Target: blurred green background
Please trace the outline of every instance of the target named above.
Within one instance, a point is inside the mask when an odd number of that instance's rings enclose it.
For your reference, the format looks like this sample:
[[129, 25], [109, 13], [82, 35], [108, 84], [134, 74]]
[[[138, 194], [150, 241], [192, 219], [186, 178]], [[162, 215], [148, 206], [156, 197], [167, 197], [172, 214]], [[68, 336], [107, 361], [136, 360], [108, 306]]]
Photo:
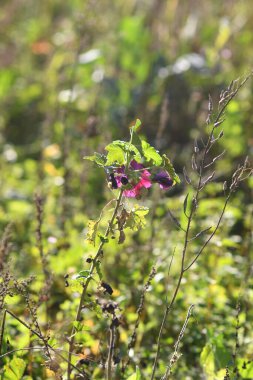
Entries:
[[[130, 125], [139, 117], [142, 121], [141, 133], [158, 149], [168, 154], [181, 178], [184, 165], [189, 172], [194, 140], [205, 133], [209, 93], [217, 106], [220, 92], [233, 80], [252, 71], [253, 53], [253, 9], [251, 1], [151, 0], [70, 0], [62, 1], [2, 0], [0, 19], [0, 171], [0, 224], [2, 232], [8, 223], [12, 223], [12, 244], [9, 255], [11, 272], [19, 279], [35, 273], [34, 298], [43, 280], [40, 260], [35, 237], [36, 223], [35, 193], [40, 193], [44, 199], [43, 243], [54, 279], [49, 312], [55, 337], [62, 345], [77, 304], [74, 288], [64, 288], [64, 275], [75, 273], [86, 265], [85, 260], [94, 250], [83, 241], [88, 220], [97, 218], [104, 204], [112, 197], [103, 172], [83, 160], [82, 156], [100, 152], [113, 139], [127, 139]], [[242, 300], [240, 344], [238, 349], [241, 362], [252, 359], [253, 346], [250, 325], [252, 321], [252, 237], [252, 178], [242, 185], [225, 214], [224, 223], [205, 255], [188, 275], [166, 328], [159, 371], [163, 372], [190, 303], [196, 303], [195, 316], [183, 341], [182, 356], [175, 368], [174, 379], [223, 379], [226, 365], [233, 367], [232, 355], [235, 342], [235, 314], [239, 293]], [[144, 377], [150, 375], [157, 334], [166, 297], [166, 289], [172, 290], [179, 266], [177, 254], [169, 283], [167, 277], [170, 256], [175, 246], [180, 255], [181, 234], [168, 216], [168, 208], [183, 220], [182, 204], [187, 190], [184, 181], [171, 191], [163, 193], [157, 189], [141, 202], [151, 208], [146, 228], [138, 233], [130, 233], [122, 248], [110, 242], [103, 266], [104, 275], [115, 290], [113, 297], [124, 311], [119, 354], [124, 357], [128, 338], [133, 327], [141, 290], [153, 264], [157, 264], [157, 274], [148, 295], [132, 365], [139, 364]], [[204, 194], [195, 223], [196, 231], [215, 223], [223, 203], [222, 183], [248, 154], [252, 159], [253, 144], [252, 85], [251, 80], [230, 104], [224, 124], [224, 137], [216, 153], [226, 150], [226, 156], [216, 165], [217, 179]], [[90, 353], [98, 356], [106, 350], [105, 330], [108, 322], [91, 314], [87, 316], [92, 331], [80, 340]], [[26, 373], [33, 378], [51, 378], [52, 374], [40, 366], [41, 356], [36, 352], [33, 367]], [[7, 302], [17, 315], [24, 315], [23, 299], [17, 296]], [[28, 343], [19, 339], [18, 327], [15, 325], [9, 340], [22, 348]], [[241, 368], [240, 377], [253, 379], [253, 365], [247, 372]], [[93, 376], [98, 379], [101, 374], [97, 368]], [[55, 333], [58, 328], [62, 329], [62, 335]]]

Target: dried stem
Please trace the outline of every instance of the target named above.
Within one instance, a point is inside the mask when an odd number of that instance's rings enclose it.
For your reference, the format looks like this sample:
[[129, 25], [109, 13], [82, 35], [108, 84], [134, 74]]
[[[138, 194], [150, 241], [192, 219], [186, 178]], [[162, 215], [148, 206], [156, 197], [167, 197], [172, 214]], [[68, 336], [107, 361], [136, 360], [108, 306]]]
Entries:
[[[111, 230], [119, 208], [120, 206], [123, 193], [124, 189], [121, 189], [118, 197], [116, 203], [115, 208], [105, 233], [103, 241], [101, 241], [96, 254], [92, 261], [91, 266], [89, 272], [89, 276], [87, 277], [85, 282], [83, 286], [83, 290], [80, 299], [76, 315], [75, 321], [80, 321], [81, 319], [81, 313], [89, 284], [92, 278], [92, 276], [96, 268], [97, 263], [99, 259], [100, 257], [101, 259], [102, 250], [105, 243], [107, 237], [108, 237]], [[69, 346], [68, 363], [69, 361], [67, 372], [67, 379], [70, 380], [71, 370], [71, 361], [72, 353], [74, 346], [75, 337], [75, 333], [76, 331], [74, 326], [72, 329], [70, 338], [69, 342]]]
[[131, 334], [130, 340], [128, 346], [128, 353], [126, 362], [123, 367], [122, 370], [124, 372], [130, 361], [130, 350], [135, 346], [137, 335], [137, 330], [139, 326], [140, 320], [143, 310], [145, 299], [145, 297], [146, 293], [150, 286], [151, 282], [153, 279], [156, 273], [156, 271], [155, 267], [152, 267], [152, 269], [150, 273], [147, 281], [145, 284], [141, 293], [140, 302], [137, 311], [137, 317], [132, 335]]
[[179, 357], [179, 351], [178, 353], [179, 347], [179, 345], [182, 340], [187, 326], [192, 313], [192, 311], [194, 307], [193, 303], [189, 308], [183, 325], [177, 340], [174, 346], [174, 351], [170, 359], [170, 361], [165, 374], [162, 378], [162, 380], [167, 380], [170, 374], [171, 374], [171, 370], [174, 364], [175, 364]]
[[240, 327], [240, 322], [239, 320], [241, 309], [240, 301], [237, 302], [236, 311], [236, 316], [235, 339], [235, 343], [233, 355], [233, 366], [234, 364], [233, 372], [235, 375], [235, 380], [238, 380], [240, 375], [239, 374], [238, 368], [237, 365], [237, 357], [239, 346], [239, 339], [238, 334]]
[[4, 268], [6, 263], [6, 259], [8, 255], [9, 251], [9, 246], [10, 246], [9, 242], [11, 233], [11, 228], [12, 228], [11, 224], [8, 224], [5, 229], [0, 244], [0, 270], [1, 272]]
[[112, 324], [110, 327], [110, 332], [109, 345], [109, 349], [107, 363], [107, 380], [111, 380], [112, 378], [112, 362], [114, 349], [115, 341], [115, 326]]
[[[25, 322], [22, 320], [9, 310], [5, 309], [4, 312], [4, 317], [3, 322], [1, 328], [1, 339], [3, 339], [5, 324], [6, 319], [6, 315], [8, 314], [18, 321], [20, 323], [25, 327], [33, 334], [36, 336], [43, 342], [44, 346], [43, 348], [46, 349], [49, 358], [51, 358], [51, 355], [50, 351], [51, 351], [58, 356], [65, 362], [69, 364], [68, 359], [67, 359], [62, 355], [58, 352], [59, 350], [54, 348], [49, 344], [47, 340], [43, 335], [32, 328]], [[70, 363], [71, 367], [72, 367], [77, 370], [77, 372], [81, 374], [83, 377], [87, 379], [87, 375], [77, 367], [74, 365]], [[18, 350], [12, 350], [0, 356], [0, 359], [6, 356], [7, 355], [9, 355]], [[30, 347], [29, 349], [33, 349], [35, 348]], [[25, 348], [24, 350], [29, 350], [27, 349]]]
[[[194, 259], [186, 267], [185, 263], [187, 250], [191, 239], [189, 238], [192, 222], [198, 206], [199, 196], [202, 189], [207, 185], [208, 181], [203, 181], [207, 157], [210, 149], [214, 142], [214, 134], [216, 129], [222, 122], [221, 118], [222, 118], [226, 109], [230, 102], [236, 95], [241, 87], [244, 85], [251, 75], [250, 73], [236, 88], [234, 83], [231, 84], [226, 92], [221, 94], [218, 113], [213, 122], [211, 130], [208, 136], [207, 142], [204, 145], [204, 151], [199, 165], [198, 166], [194, 155], [193, 158], [193, 168], [198, 174], [199, 178], [195, 193], [192, 199], [189, 216], [187, 216], [187, 226], [185, 231], [184, 242], [181, 259], [181, 266], [179, 275], [175, 289], [170, 301], [165, 310], [159, 332], [157, 342], [157, 347], [152, 371], [151, 380], [154, 380], [156, 370], [161, 347], [161, 341], [162, 335], [166, 322], [168, 316], [174, 304], [178, 294], [185, 272], [187, 272], [198, 259], [217, 231], [219, 227], [228, 203], [231, 196], [238, 186], [240, 181], [244, 180], [243, 176], [248, 169], [246, 167], [246, 159], [243, 166], [239, 167], [232, 176], [232, 182], [221, 213], [213, 232], [202, 246]], [[211, 122], [211, 115], [213, 111], [211, 99], [209, 97], [209, 113], [207, 122], [208, 126]], [[214, 163], [215, 159], [211, 162]]]
[[36, 238], [42, 265], [43, 270], [45, 277], [47, 276], [47, 272], [46, 269], [47, 263], [46, 258], [44, 254], [44, 250], [42, 236], [43, 213], [43, 198], [38, 194], [35, 195], [35, 200], [37, 215], [37, 221]]
[[52, 283], [52, 277], [49, 270], [48, 265], [48, 261], [46, 256], [44, 252], [43, 239], [42, 231], [43, 221], [43, 207], [44, 201], [41, 195], [37, 194], [35, 196], [35, 202], [37, 214], [37, 225], [36, 234], [37, 246], [39, 251], [44, 277], [44, 284], [40, 298], [40, 302], [45, 302], [46, 312], [46, 318], [48, 315], [48, 305], [47, 301], [49, 300], [50, 294], [50, 290]]
[[6, 317], [6, 311], [4, 311], [2, 321], [1, 327], [0, 342], [0, 356], [2, 352], [2, 346], [3, 342], [4, 332]]

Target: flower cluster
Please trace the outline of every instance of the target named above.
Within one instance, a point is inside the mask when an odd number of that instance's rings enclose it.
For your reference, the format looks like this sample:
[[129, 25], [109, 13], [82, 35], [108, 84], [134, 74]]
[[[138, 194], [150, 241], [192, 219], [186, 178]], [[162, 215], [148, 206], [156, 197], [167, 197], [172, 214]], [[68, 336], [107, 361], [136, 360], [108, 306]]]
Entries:
[[163, 170], [157, 173], [153, 176], [151, 174], [143, 165], [139, 163], [134, 160], [133, 159], [130, 163], [128, 171], [126, 171], [125, 165], [118, 168], [112, 173], [110, 175], [110, 180], [112, 188], [115, 189], [125, 186], [126, 189], [124, 190], [123, 195], [130, 198], [137, 198], [141, 196], [143, 189], [147, 189], [151, 187], [153, 183], [158, 183], [161, 189], [167, 190], [172, 187], [173, 181], [170, 176], [168, 172]]

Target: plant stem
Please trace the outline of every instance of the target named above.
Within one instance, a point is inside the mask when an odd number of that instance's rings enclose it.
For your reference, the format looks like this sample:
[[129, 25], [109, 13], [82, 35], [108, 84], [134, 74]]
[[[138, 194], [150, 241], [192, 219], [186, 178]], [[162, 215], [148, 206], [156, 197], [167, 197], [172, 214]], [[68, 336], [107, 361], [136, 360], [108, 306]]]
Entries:
[[[98, 260], [101, 255], [103, 247], [105, 243], [106, 238], [108, 237], [111, 230], [119, 208], [123, 194], [124, 189], [121, 189], [118, 198], [117, 197], [115, 208], [111, 218], [109, 222], [104, 236], [104, 240], [102, 241], [101, 242], [97, 250], [97, 252], [95, 256], [92, 261], [91, 267], [89, 272], [89, 276], [86, 278], [86, 282], [83, 286], [83, 290], [80, 299], [75, 319], [77, 322], [81, 320], [81, 314], [85, 297], [87, 293], [87, 290], [96, 266]], [[72, 352], [74, 347], [75, 335], [75, 327], [73, 326], [70, 337], [69, 344], [68, 363], [67, 376], [67, 380], [70, 380], [71, 370], [71, 364]]]
[[[161, 343], [161, 339], [163, 331], [167, 318], [167, 317], [173, 306], [177, 296], [181, 283], [184, 273], [184, 266], [186, 253], [189, 241], [188, 238], [190, 231], [191, 223], [193, 215], [195, 211], [195, 207], [192, 203], [191, 211], [189, 216], [186, 230], [185, 234], [184, 245], [182, 255], [181, 264], [181, 268], [177, 284], [173, 295], [170, 302], [166, 307], [163, 318], [160, 328], [157, 341], [157, 349], [152, 371], [151, 380], [155, 379], [154, 378], [160, 351]], [[196, 203], [197, 201], [200, 190], [202, 174], [200, 172], [200, 176], [198, 185], [194, 199], [195, 199]], [[203, 161], [202, 159], [202, 163], [203, 165], [204, 161], [206, 154], [207, 149], [206, 147], [204, 154]]]
[[112, 361], [114, 349], [115, 334], [115, 330], [114, 326], [111, 326], [110, 328], [110, 332], [109, 349], [107, 363], [107, 380], [111, 380], [112, 376]]
[[187, 326], [193, 309], [194, 308], [194, 304], [191, 304], [189, 308], [184, 322], [183, 327], [182, 327], [177, 340], [174, 346], [174, 351], [171, 357], [170, 362], [168, 366], [165, 374], [162, 378], [161, 380], [167, 380], [168, 378], [171, 373], [172, 366], [174, 365], [178, 358], [178, 353], [179, 345], [181, 341], [182, 340]]
[[3, 314], [3, 317], [1, 326], [0, 341], [0, 356], [2, 352], [2, 350], [3, 339], [5, 326], [6, 316], [6, 309]]
[[156, 369], [161, 346], [161, 339], [162, 335], [168, 315], [172, 308], [176, 299], [185, 272], [191, 268], [191, 267], [197, 260], [202, 253], [205, 248], [211, 240], [217, 231], [221, 222], [223, 216], [229, 200], [230, 198], [231, 190], [227, 197], [222, 211], [213, 233], [209, 237], [201, 248], [196, 256], [189, 265], [185, 269], [185, 260], [189, 242], [189, 237], [191, 226], [192, 220], [196, 210], [198, 202], [199, 194], [203, 187], [202, 186], [203, 173], [204, 171], [207, 155], [212, 145], [212, 140], [213, 136], [216, 126], [223, 114], [230, 101], [232, 100], [237, 93], [239, 89], [245, 83], [246, 79], [223, 105], [215, 119], [210, 133], [209, 133], [207, 141], [205, 145], [203, 155], [199, 167], [199, 178], [195, 194], [192, 201], [190, 214], [188, 217], [187, 227], [185, 232], [184, 245], [182, 253], [181, 263], [181, 267], [177, 284], [170, 302], [166, 307], [163, 317], [158, 336], [157, 343], [157, 348], [154, 362], [152, 371], [151, 380], [154, 380], [155, 373]]

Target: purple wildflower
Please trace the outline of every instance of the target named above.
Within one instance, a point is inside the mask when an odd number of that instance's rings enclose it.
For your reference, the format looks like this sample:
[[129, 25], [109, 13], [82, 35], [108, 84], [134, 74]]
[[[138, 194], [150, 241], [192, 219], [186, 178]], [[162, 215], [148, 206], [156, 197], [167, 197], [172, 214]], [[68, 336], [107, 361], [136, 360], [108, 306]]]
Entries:
[[128, 177], [125, 173], [125, 166], [118, 168], [115, 174], [115, 179], [119, 188], [123, 185], [132, 186], [128, 189], [124, 190], [123, 194], [125, 197], [134, 198], [140, 196], [142, 188], [150, 188], [152, 185], [150, 178], [151, 174], [148, 170], [146, 170], [142, 164], [138, 163], [133, 159], [130, 163]]
[[159, 184], [160, 188], [165, 190], [171, 188], [173, 184], [173, 181], [170, 176], [168, 172], [164, 171], [162, 171], [154, 175], [153, 180], [153, 182], [157, 182]]

